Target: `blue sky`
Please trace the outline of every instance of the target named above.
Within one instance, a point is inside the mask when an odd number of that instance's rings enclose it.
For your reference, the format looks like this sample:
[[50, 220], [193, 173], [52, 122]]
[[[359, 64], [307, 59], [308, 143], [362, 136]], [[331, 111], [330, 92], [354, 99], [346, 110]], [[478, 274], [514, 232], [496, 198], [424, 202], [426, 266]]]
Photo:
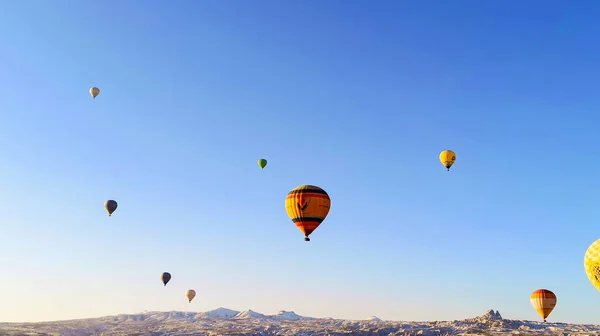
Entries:
[[[0, 317], [5, 321], [65, 319], [154, 310], [206, 311], [218, 307], [274, 313], [283, 308], [308, 316], [416, 320], [461, 319], [497, 308], [506, 318], [539, 319], [529, 302], [529, 294], [540, 287], [554, 290], [559, 301], [550, 321], [598, 323], [599, 294], [588, 281], [583, 270], [583, 252], [600, 234], [597, 223], [598, 191], [598, 103], [600, 3], [532, 0], [518, 4], [504, 1], [262, 1], [105, 1], [101, 3], [53, 0], [0, 2], [0, 93], [0, 210], [1, 214], [0, 269], [11, 275], [0, 278]], [[333, 200], [330, 214], [308, 244], [285, 213], [284, 200], [288, 191], [302, 183], [322, 186]], [[439, 152], [448, 148], [458, 153], [456, 165], [448, 173], [437, 160]], [[110, 219], [102, 207], [105, 199], [117, 199], [120, 207]], [[158, 276], [166, 270], [174, 277], [164, 288]], [[191, 305], [183, 296], [188, 287], [198, 292]], [[91, 85], [103, 90], [95, 101], [88, 94]], [[268, 167], [261, 172], [255, 161], [268, 158]]]

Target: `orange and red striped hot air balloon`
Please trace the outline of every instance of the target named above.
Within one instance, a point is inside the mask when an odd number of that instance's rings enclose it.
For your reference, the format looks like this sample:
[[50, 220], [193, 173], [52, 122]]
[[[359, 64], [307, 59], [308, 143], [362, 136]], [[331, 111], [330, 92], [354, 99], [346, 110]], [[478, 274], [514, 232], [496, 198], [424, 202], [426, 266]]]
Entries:
[[330, 207], [330, 200], [329, 196], [324, 190], [319, 187], [311, 185], [304, 185], [296, 188], [289, 192], [286, 198], [285, 206], [288, 215], [305, 236], [305, 241], [310, 241], [309, 235], [321, 224], [328, 214]]
[[552, 291], [545, 289], [538, 289], [531, 294], [530, 299], [531, 303], [533, 307], [544, 320], [546, 323], [546, 319], [550, 314], [556, 305], [557, 301], [557, 297]]

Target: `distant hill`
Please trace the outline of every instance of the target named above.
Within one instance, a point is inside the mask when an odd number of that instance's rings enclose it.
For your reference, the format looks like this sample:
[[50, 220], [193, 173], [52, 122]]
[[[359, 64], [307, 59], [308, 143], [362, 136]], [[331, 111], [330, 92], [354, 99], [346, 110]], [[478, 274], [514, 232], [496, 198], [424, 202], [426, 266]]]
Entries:
[[448, 321], [416, 322], [383, 321], [373, 315], [363, 320], [348, 320], [305, 317], [290, 311], [282, 311], [274, 315], [265, 315], [252, 310], [240, 311], [223, 308], [218, 308], [207, 312], [145, 312], [138, 314], [125, 314], [96, 318], [36, 323], [0, 323], [0, 335], [13, 336], [42, 336], [54, 335], [77, 336], [144, 336], [225, 335], [294, 335], [299, 336], [322, 335], [365, 335], [449, 336], [457, 335], [600, 335], [600, 325], [581, 325], [561, 323], [548, 323], [529, 321], [503, 319], [499, 312], [491, 310], [480, 316], [464, 320]]

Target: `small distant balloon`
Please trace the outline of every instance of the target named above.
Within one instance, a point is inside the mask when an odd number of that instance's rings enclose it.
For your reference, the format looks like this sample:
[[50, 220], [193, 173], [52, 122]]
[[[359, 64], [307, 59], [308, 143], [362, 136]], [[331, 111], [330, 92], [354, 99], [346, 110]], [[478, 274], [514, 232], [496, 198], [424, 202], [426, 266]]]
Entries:
[[93, 88], [90, 88], [89, 92], [93, 98], [94, 99], [99, 95], [100, 91], [100, 89], [96, 87], [91, 87]]
[[189, 301], [190, 304], [192, 300], [193, 300], [196, 295], [196, 292], [192, 289], [188, 289], [190, 290], [187, 290], [185, 295], [186, 297]]
[[163, 272], [161, 275], [161, 280], [163, 283], [165, 287], [168, 282], [169, 282], [171, 278], [171, 274], [168, 272]]
[[264, 169], [265, 168], [267, 164], [267, 160], [265, 159], [260, 159], [259, 161], [258, 159], [258, 164], [261, 169]]
[[104, 204], [105, 209], [109, 215], [110, 217], [117, 208], [117, 202], [113, 200], [106, 200]]
[[455, 163], [456, 159], [456, 155], [453, 151], [449, 150], [445, 150], [440, 153], [439, 158], [440, 161], [444, 166], [449, 171], [452, 165]]

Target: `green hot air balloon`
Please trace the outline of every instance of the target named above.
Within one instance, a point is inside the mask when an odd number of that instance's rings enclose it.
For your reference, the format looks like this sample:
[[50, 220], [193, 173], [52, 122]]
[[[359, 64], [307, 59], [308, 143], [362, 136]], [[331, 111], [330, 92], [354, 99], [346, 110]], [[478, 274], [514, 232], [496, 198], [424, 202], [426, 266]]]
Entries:
[[168, 282], [169, 282], [171, 278], [171, 274], [169, 272], [165, 272], [161, 274], [161, 280], [163, 283], [165, 287]]
[[113, 200], [106, 200], [104, 204], [105, 209], [109, 215], [110, 217], [117, 208], [117, 202]]
[[261, 169], [264, 169], [265, 168], [267, 164], [267, 160], [265, 159], [260, 159], [259, 161], [258, 159], [258, 164]]

